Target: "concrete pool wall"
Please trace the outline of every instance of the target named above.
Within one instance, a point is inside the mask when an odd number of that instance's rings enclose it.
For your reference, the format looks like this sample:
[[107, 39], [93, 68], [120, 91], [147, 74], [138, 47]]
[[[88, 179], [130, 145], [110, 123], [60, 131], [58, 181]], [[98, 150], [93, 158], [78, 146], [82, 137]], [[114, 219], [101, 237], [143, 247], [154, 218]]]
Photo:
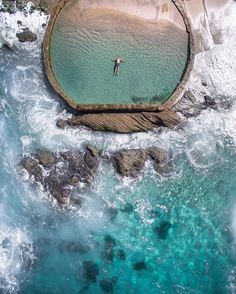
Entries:
[[[72, 98], [67, 95], [62, 89], [55, 77], [51, 66], [50, 51], [50, 46], [51, 36], [57, 16], [63, 8], [70, 0], [59, 0], [52, 13], [45, 36], [44, 45], [44, 62], [47, 76], [53, 88], [67, 103], [71, 107], [81, 112], [139, 112], [148, 111], [152, 112], [157, 111], [163, 111], [163, 109], [168, 109], [173, 106], [184, 89], [193, 65], [194, 55], [194, 39], [189, 19], [182, 1], [180, 0], [148, 0], [144, 1], [136, 0], [136, 2], [126, 1], [122, 4], [122, 1], [115, 0], [111, 5], [117, 9], [128, 12], [131, 14], [141, 14], [138, 16], [150, 19], [163, 19], [171, 21], [179, 27], [186, 30], [188, 37], [188, 48], [186, 66], [180, 82], [176, 87], [167, 101], [162, 104], [93, 104], [78, 104], [74, 102]], [[80, 4], [82, 8], [89, 5], [94, 8], [102, 5], [107, 7], [111, 2], [104, 0], [81, 0]], [[136, 10], [134, 2], [143, 9]]]

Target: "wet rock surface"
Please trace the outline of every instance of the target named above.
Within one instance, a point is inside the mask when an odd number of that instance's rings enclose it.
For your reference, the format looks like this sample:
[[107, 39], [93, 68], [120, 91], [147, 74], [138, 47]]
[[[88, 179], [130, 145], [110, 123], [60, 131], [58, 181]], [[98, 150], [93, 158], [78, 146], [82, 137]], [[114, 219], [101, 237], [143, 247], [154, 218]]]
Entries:
[[180, 99], [174, 107], [175, 110], [183, 114], [186, 118], [198, 116], [205, 107], [204, 106], [204, 102], [203, 100], [199, 100], [191, 91], [186, 91], [182, 98]]
[[[197, 96], [189, 90], [187, 90], [184, 94], [183, 96], [176, 104], [173, 108], [176, 111], [180, 113], [187, 118], [199, 116], [202, 111], [208, 108], [215, 110], [220, 109], [229, 109], [232, 105], [232, 101], [227, 99], [224, 97], [223, 99], [218, 97], [218, 98], [210, 96], [211, 95], [206, 94], [207, 90], [203, 90], [200, 95]], [[203, 80], [202, 85], [207, 88], [207, 83]]]
[[58, 119], [57, 126], [63, 128], [70, 126], [83, 125], [97, 131], [108, 131], [120, 133], [128, 133], [146, 131], [159, 126], [173, 128], [180, 124], [182, 120], [180, 116], [176, 112], [172, 110], [165, 110], [157, 112], [150, 112], [128, 113], [108, 113], [90, 114], [86, 114], [75, 116], [67, 120]]
[[[86, 145], [82, 151], [78, 150], [59, 152], [53, 152], [43, 149], [38, 149], [33, 153], [23, 157], [19, 164], [28, 172], [30, 178], [43, 186], [44, 191], [51, 195], [57, 200], [59, 204], [67, 204], [70, 202], [77, 207], [81, 207], [83, 203], [83, 199], [78, 195], [72, 194], [74, 189], [79, 189], [81, 185], [85, 185], [89, 187], [92, 183], [101, 160], [109, 160], [109, 164], [113, 164], [115, 171], [122, 176], [130, 177], [134, 178], [138, 176], [144, 167], [146, 160], [149, 159], [153, 162], [153, 169], [158, 172], [162, 172], [169, 169], [168, 153], [164, 149], [154, 146], [144, 149], [122, 149], [108, 156], [108, 158], [104, 155], [92, 145]], [[107, 217], [114, 222], [120, 210], [121, 213], [130, 213], [135, 209], [131, 203], [127, 203], [119, 208], [107, 207]], [[111, 257], [108, 251], [107, 258]]]
[[164, 165], [167, 160], [167, 152], [163, 149], [154, 146], [146, 149], [125, 149], [115, 152], [112, 159], [114, 168], [120, 175], [128, 177], [134, 177], [138, 176], [140, 172], [143, 168], [147, 159], [148, 158], [149, 158], [154, 161], [155, 165]]
[[25, 29], [24, 31], [16, 34], [17, 37], [20, 42], [35, 42], [37, 39], [37, 35], [29, 30], [30, 29]]
[[26, 8], [28, 2], [31, 2], [30, 13], [34, 12], [35, 10], [39, 10], [45, 13], [49, 12], [48, 11], [48, 1], [44, 0], [2, 0], [2, 7], [0, 10], [1, 11], [3, 12], [14, 13], [18, 10], [20, 11], [24, 11]]
[[35, 153], [23, 158], [20, 164], [26, 169], [30, 177], [34, 177], [34, 180], [42, 185], [45, 191], [49, 192], [60, 204], [68, 204], [73, 188], [78, 187], [82, 183], [89, 185], [92, 181], [98, 166], [98, 158], [94, 155], [94, 151], [88, 148], [85, 148], [84, 152], [78, 151], [72, 151], [53, 153], [46, 150], [37, 150]]
[[143, 149], [128, 149], [120, 151], [119, 151], [114, 154], [113, 159], [113, 164], [117, 172], [123, 176], [129, 177], [133, 177], [137, 176], [139, 172], [143, 169], [145, 162], [147, 158], [147, 151]]

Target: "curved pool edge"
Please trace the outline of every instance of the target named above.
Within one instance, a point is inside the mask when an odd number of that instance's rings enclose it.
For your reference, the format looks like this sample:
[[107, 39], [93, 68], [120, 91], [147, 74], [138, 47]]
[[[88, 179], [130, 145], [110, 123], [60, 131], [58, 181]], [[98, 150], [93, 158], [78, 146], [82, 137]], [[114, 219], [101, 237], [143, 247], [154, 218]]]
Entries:
[[183, 19], [188, 37], [187, 56], [186, 65], [181, 78], [181, 81], [176, 87], [170, 96], [164, 103], [160, 104], [146, 104], [148, 103], [140, 104], [79, 104], [75, 103], [71, 97], [64, 92], [59, 84], [56, 79], [51, 66], [50, 49], [51, 36], [57, 17], [63, 8], [70, 0], [59, 0], [57, 4], [54, 8], [49, 20], [44, 39], [43, 46], [43, 56], [45, 71], [48, 79], [51, 85], [58, 95], [62, 97], [65, 102], [72, 108], [77, 111], [83, 113], [120, 112], [156, 112], [165, 110], [173, 107], [184, 90], [193, 67], [195, 52], [195, 45], [191, 22], [188, 16], [184, 5], [182, 0], [171, 0], [179, 12]]

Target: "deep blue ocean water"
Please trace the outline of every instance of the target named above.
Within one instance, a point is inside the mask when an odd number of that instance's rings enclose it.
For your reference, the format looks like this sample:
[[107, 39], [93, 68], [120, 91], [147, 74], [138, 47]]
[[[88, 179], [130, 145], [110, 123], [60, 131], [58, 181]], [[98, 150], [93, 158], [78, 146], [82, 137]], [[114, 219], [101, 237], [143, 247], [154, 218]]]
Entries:
[[[45, 17], [36, 14], [26, 17], [19, 12], [17, 15], [0, 15], [0, 34], [9, 41], [13, 41], [13, 51], [4, 47], [0, 48], [0, 206], [0, 293], [104, 293], [105, 288], [116, 293], [236, 293], [236, 250], [235, 246], [236, 228], [236, 178], [235, 87], [233, 72], [236, 69], [234, 59], [228, 61], [228, 56], [234, 56], [235, 39], [227, 37], [221, 44], [197, 56], [197, 65], [194, 69], [189, 87], [199, 95], [202, 86], [199, 77], [208, 78], [208, 92], [215, 91], [215, 97], [223, 99], [232, 99], [231, 109], [205, 110], [197, 118], [190, 118], [182, 128], [175, 130], [154, 130], [143, 134], [121, 135], [106, 133], [96, 133], [84, 128], [61, 130], [56, 127], [56, 118], [67, 117], [62, 103], [48, 85], [43, 71], [41, 46], [44, 30], [40, 25], [45, 22]], [[83, 197], [83, 204], [81, 209], [72, 206], [61, 208], [37, 186], [28, 177], [17, 165], [23, 154], [27, 154], [38, 148], [46, 148], [53, 151], [69, 150], [73, 148], [81, 148], [85, 143], [90, 143], [107, 153], [123, 148], [137, 148], [155, 145], [165, 148], [171, 154], [168, 170], [158, 173], [154, 171], [151, 162], [147, 162], [144, 170], [137, 179], [124, 179], [117, 176], [109, 162], [101, 163], [91, 189], [83, 188], [73, 195]], [[20, 44], [14, 36], [18, 19], [22, 20], [26, 26], [30, 26], [39, 36], [39, 40], [32, 44]], [[87, 265], [98, 275], [88, 280], [85, 269]], [[230, 81], [217, 78], [223, 70], [223, 77], [233, 76]]]

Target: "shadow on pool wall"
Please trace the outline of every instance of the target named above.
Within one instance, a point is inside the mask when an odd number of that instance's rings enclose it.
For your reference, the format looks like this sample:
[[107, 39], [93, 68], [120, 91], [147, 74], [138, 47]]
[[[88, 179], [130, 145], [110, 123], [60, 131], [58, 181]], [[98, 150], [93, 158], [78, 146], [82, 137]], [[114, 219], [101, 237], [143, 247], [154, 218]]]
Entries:
[[[120, 1], [116, 0], [111, 3], [111, 1], [101, 0], [83, 0], [79, 1], [80, 9], [95, 8], [100, 7], [114, 8], [119, 11], [126, 12], [150, 19], [154, 18], [159, 20], [164, 19], [172, 22], [182, 28], [184, 23], [188, 36], [188, 53], [185, 70], [182, 75], [181, 82], [174, 90], [167, 101], [160, 106], [159, 104], [146, 103], [140, 104], [76, 104], [70, 96], [65, 93], [57, 81], [51, 68], [50, 49], [50, 45], [51, 35], [58, 15], [62, 9], [70, 0], [61, 0], [55, 7], [51, 17], [49, 23], [45, 38], [44, 47], [44, 58], [47, 76], [54, 89], [71, 107], [80, 111], [87, 112], [119, 111], [159, 111], [164, 109], [162, 108], [170, 108], [183, 90], [186, 83], [193, 64], [193, 45], [194, 45], [192, 32], [190, 23], [183, 5], [182, 1], [174, 0], [170, 1], [164, 0], [152, 0], [142, 1], [138, 0], [134, 1]], [[74, 2], [73, 5], [78, 7], [78, 2]]]

